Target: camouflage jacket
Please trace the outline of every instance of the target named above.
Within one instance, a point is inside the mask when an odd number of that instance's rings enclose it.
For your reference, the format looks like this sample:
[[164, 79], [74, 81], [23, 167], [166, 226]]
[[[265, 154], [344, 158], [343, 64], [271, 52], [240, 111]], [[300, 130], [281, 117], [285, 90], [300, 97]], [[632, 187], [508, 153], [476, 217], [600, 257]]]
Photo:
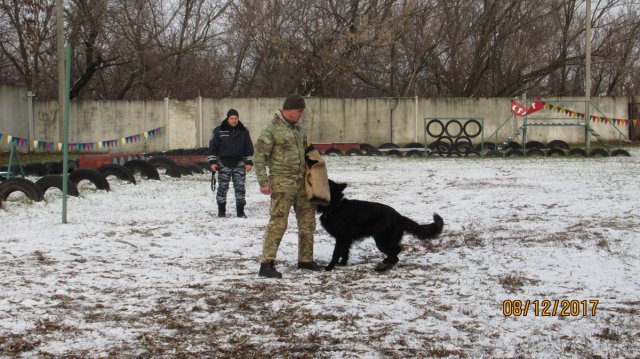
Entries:
[[[292, 181], [303, 178], [305, 170], [305, 150], [306, 138], [304, 129], [298, 124], [292, 124], [286, 121], [282, 116], [280, 112], [277, 112], [270, 124], [265, 127], [258, 138], [255, 148], [254, 161], [254, 167], [258, 182], [261, 187], [271, 185], [270, 179], [279, 178]], [[267, 167], [269, 167], [269, 174], [267, 174]]]

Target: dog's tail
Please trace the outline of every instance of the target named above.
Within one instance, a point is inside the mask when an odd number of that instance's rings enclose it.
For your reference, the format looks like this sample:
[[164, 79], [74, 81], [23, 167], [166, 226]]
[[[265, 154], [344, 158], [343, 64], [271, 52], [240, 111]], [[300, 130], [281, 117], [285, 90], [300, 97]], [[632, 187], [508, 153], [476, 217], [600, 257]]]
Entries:
[[404, 217], [403, 229], [419, 239], [424, 240], [436, 237], [437, 235], [441, 233], [444, 225], [443, 219], [436, 213], [433, 214], [434, 223], [422, 225], [417, 223], [409, 218]]

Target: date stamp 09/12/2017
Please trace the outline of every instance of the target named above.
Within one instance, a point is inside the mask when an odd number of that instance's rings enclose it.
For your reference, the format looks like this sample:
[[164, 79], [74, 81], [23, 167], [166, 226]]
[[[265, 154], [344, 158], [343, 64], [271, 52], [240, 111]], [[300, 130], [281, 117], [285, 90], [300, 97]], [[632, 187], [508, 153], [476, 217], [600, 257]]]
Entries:
[[528, 300], [530, 299], [522, 300], [517, 299], [513, 300], [504, 300], [502, 306], [502, 312], [505, 317], [516, 316], [514, 317], [531, 315], [536, 316], [563, 316], [561, 317], [595, 316], [599, 300]]

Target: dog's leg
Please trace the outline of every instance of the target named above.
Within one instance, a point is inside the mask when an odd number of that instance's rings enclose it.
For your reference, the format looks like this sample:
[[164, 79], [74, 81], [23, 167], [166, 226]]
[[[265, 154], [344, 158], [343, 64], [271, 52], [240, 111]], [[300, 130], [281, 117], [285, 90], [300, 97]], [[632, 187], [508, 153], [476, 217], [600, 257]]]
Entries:
[[348, 252], [348, 244], [347, 240], [343, 239], [336, 238], [336, 242], [333, 253], [332, 258], [330, 262], [325, 268], [326, 271], [331, 271], [335, 266], [343, 255], [344, 255], [345, 248], [345, 243], [347, 243], [346, 246], [347, 254]]
[[397, 256], [393, 258], [389, 257], [385, 258], [382, 262], [378, 263], [375, 268], [375, 271], [382, 272], [386, 271], [392, 268], [397, 264], [399, 260]]
[[384, 233], [375, 234], [374, 238], [377, 246], [387, 257], [383, 261], [376, 265], [375, 270], [379, 272], [387, 271], [395, 266], [399, 261], [398, 255], [401, 250], [400, 243], [402, 236], [402, 231], [395, 231], [393, 232], [384, 234]]
[[343, 251], [342, 254], [341, 259], [339, 263], [340, 266], [346, 266], [348, 261], [350, 249], [350, 246], [346, 246]]

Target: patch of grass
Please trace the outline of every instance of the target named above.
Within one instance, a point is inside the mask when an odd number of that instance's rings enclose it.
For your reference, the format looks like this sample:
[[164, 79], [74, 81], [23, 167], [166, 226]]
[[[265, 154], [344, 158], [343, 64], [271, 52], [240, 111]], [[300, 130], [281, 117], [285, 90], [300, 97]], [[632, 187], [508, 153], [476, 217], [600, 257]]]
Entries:
[[599, 338], [601, 339], [613, 341], [620, 341], [621, 338], [619, 334], [609, 328], [603, 328], [601, 332], [599, 333], [594, 334], [594, 336]]
[[10, 334], [5, 336], [0, 336], [0, 353], [6, 354], [10, 356], [17, 356], [18, 354], [31, 351], [38, 347], [41, 343], [40, 340], [27, 336], [20, 334]]
[[527, 278], [523, 276], [513, 275], [508, 275], [500, 278], [498, 281], [502, 286], [508, 293], [515, 293], [521, 290], [523, 286], [528, 285], [535, 285], [540, 281], [533, 279]]

